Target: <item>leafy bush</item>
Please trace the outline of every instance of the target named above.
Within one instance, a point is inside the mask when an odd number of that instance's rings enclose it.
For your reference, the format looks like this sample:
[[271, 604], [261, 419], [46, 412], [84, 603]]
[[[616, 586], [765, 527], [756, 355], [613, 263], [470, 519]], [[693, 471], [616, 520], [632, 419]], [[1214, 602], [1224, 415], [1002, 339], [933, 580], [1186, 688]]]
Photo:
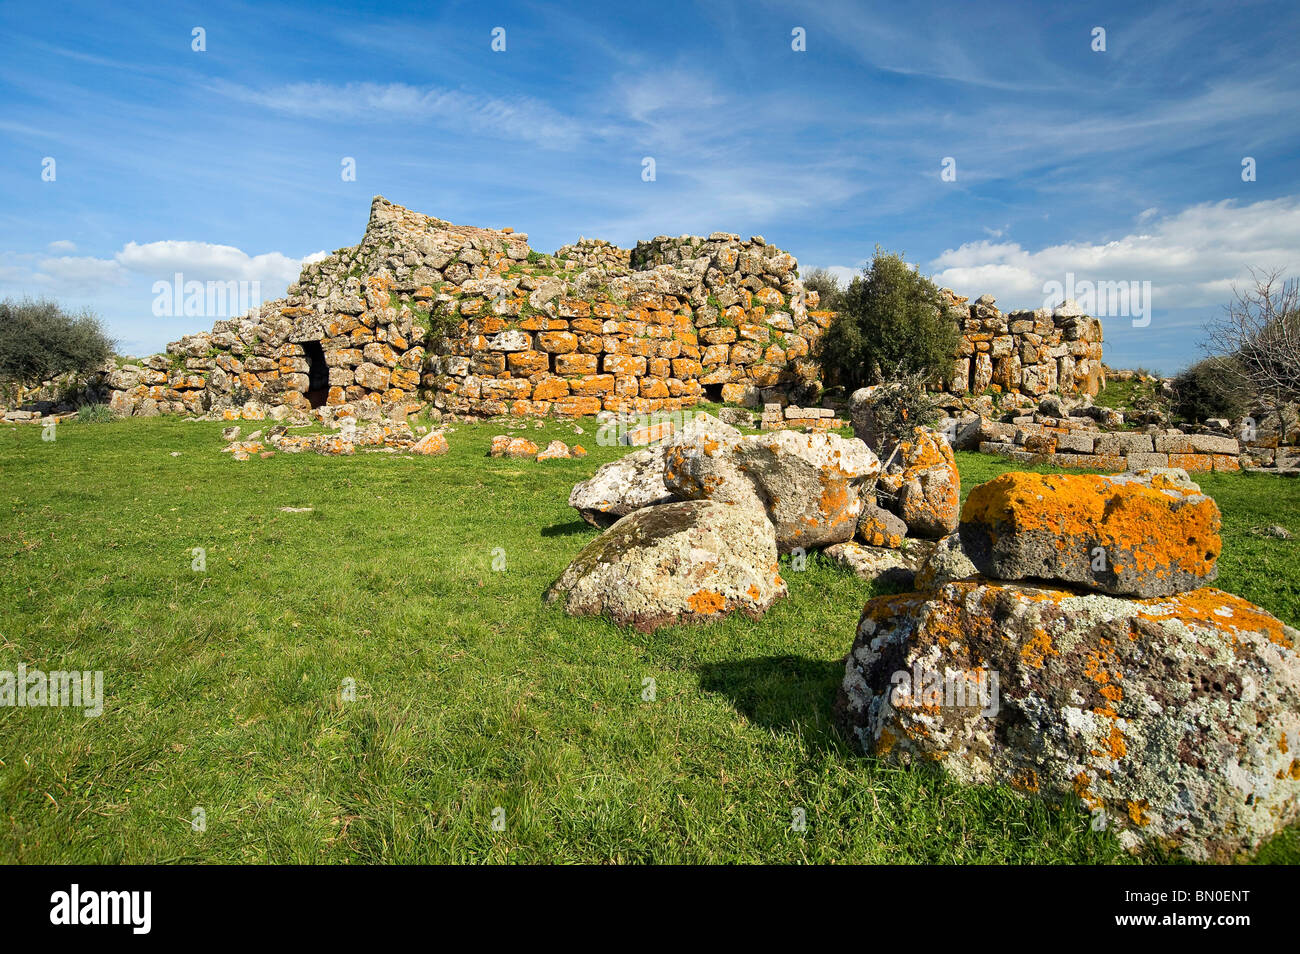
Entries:
[[54, 301], [24, 299], [20, 301], [5, 299], [0, 305], [0, 386], [16, 394], [22, 387], [33, 386], [67, 372], [87, 373], [102, 365], [113, 354], [114, 342], [107, 337], [98, 318], [88, 311], [74, 315], [66, 312]]
[[823, 268], [811, 268], [801, 279], [806, 290], [818, 292], [819, 298], [818, 309], [822, 309], [838, 311], [842, 307], [843, 291], [839, 280], [835, 275]]
[[1216, 417], [1234, 420], [1247, 411], [1248, 388], [1242, 387], [1246, 379], [1245, 371], [1234, 358], [1210, 357], [1190, 366], [1173, 379], [1173, 410], [1176, 416], [1185, 420], [1197, 422]]
[[897, 255], [877, 249], [871, 265], [845, 289], [840, 311], [819, 341], [818, 354], [825, 378], [849, 389], [885, 382], [889, 376], [916, 374], [927, 383], [950, 372], [959, 341], [959, 327], [947, 311], [936, 285]]
[[84, 423], [103, 423], [113, 420], [113, 414], [111, 409], [107, 404], [97, 403], [81, 405], [77, 412], [78, 421]]

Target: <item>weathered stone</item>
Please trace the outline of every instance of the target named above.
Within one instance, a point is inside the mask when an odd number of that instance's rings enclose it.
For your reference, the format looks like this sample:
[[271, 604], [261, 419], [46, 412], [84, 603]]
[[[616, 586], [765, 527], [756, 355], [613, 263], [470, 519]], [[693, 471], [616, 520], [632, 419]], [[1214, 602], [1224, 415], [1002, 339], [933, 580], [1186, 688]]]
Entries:
[[536, 455], [536, 460], [541, 461], [556, 459], [566, 459], [571, 456], [569, 446], [562, 441], [555, 440], [548, 443], [547, 447]]
[[1093, 452], [1100, 455], [1124, 455], [1142, 453], [1152, 453], [1154, 450], [1152, 434], [1120, 432], [1098, 434], [1095, 440]]
[[424, 455], [439, 455], [447, 453], [450, 449], [447, 441], [442, 431], [431, 431], [410, 447], [413, 453]]
[[971, 579], [948, 583], [933, 593], [877, 597], [865, 605], [835, 710], [845, 731], [864, 751], [892, 762], [936, 764], [961, 783], [1006, 784], [1026, 794], [1087, 810], [1131, 849], [1154, 844], [1200, 860], [1224, 860], [1253, 847], [1300, 816], [1300, 657], [1295, 650], [1300, 633], [1245, 600], [1208, 588], [1163, 598], [1135, 600]]
[[772, 526], [760, 513], [708, 500], [675, 502], [644, 508], [622, 518], [583, 549], [547, 593], [546, 601], [559, 604], [572, 615], [601, 615], [648, 632], [667, 624], [704, 622], [739, 612], [756, 618], [788, 590], [778, 571], [776, 544]]
[[899, 516], [913, 535], [929, 538], [938, 538], [956, 529], [959, 517], [960, 495], [960, 477], [952, 450], [941, 434], [924, 427], [915, 427], [910, 439], [899, 444], [890, 460], [887, 471], [877, 482], [878, 493], [885, 506]]
[[569, 505], [577, 509], [585, 521], [599, 527], [606, 527], [622, 516], [644, 507], [665, 503], [678, 499], [664, 483], [665, 453], [670, 445], [689, 445], [699, 441], [731, 440], [740, 436], [738, 431], [708, 414], [696, 414], [677, 432], [669, 436], [658, 446], [626, 455], [618, 460], [602, 465], [591, 478], [574, 486], [569, 497]]
[[1212, 499], [1169, 478], [1154, 476], [1147, 483], [1090, 475], [1050, 475], [1010, 472], [972, 490], [962, 511], [960, 532], [964, 550], [983, 575], [1004, 580], [1039, 579], [1059, 581], [1118, 595], [1162, 596], [1195, 588], [1215, 578], [1221, 545], [1219, 509]]
[[709, 499], [766, 513], [776, 529], [777, 544], [782, 552], [851, 540], [862, 508], [862, 492], [868, 481], [879, 473], [879, 460], [860, 440], [845, 440], [833, 434], [781, 432], [669, 447], [665, 457], [664, 481], [669, 490], [685, 499]]
[[848, 569], [861, 579], [896, 587], [909, 588], [913, 585], [915, 572], [930, 545], [914, 546], [904, 549], [862, 545], [852, 541], [832, 545], [823, 551], [828, 558]]
[[512, 437], [508, 435], [498, 435], [493, 438], [489, 453], [490, 457], [535, 458], [539, 451], [537, 444], [527, 438]]
[[918, 567], [913, 584], [914, 588], [919, 591], [927, 591], [936, 589], [951, 581], [968, 578], [977, 575], [978, 571], [962, 549], [960, 534], [952, 533], [940, 539], [926, 555]]
[[873, 492], [871, 500], [865, 501], [858, 523], [856, 533], [857, 539], [870, 546], [875, 547], [897, 548], [902, 546], [908, 530], [907, 524], [895, 514], [876, 505]]

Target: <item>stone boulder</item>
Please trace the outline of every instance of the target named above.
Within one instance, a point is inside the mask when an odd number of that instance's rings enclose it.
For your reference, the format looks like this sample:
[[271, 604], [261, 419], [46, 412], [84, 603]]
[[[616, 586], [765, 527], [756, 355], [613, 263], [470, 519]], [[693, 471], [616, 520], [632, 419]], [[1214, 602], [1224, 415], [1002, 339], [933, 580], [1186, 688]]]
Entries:
[[668, 447], [692, 444], [709, 436], [709, 441], [739, 438], [741, 432], [708, 414], [701, 413], [693, 416], [683, 427], [659, 445], [628, 454], [621, 458], [601, 466], [592, 477], [573, 486], [568, 505], [578, 510], [583, 519], [597, 527], [608, 527], [620, 518], [641, 508], [669, 502], [678, 499], [664, 484], [664, 457]]
[[957, 529], [960, 511], [960, 479], [952, 449], [943, 435], [933, 430], [918, 426], [913, 431], [911, 439], [899, 443], [892, 454], [885, 474], [877, 481], [877, 495], [884, 505], [899, 516], [913, 535], [929, 538], [939, 538]]
[[915, 542], [907, 548], [894, 548], [875, 546], [865, 546], [853, 541], [831, 545], [823, 551], [828, 558], [852, 572], [862, 580], [906, 588], [913, 587], [916, 570], [934, 544]]
[[901, 385], [893, 384], [885, 384], [861, 388], [851, 393], [849, 401], [849, 415], [855, 436], [864, 442], [873, 452], [886, 457], [890, 449], [884, 446], [885, 442], [882, 422], [879, 406], [885, 403]]
[[936, 763], [959, 782], [996, 783], [1093, 813], [1095, 827], [1111, 827], [1130, 850], [1150, 843], [1176, 849], [1195, 860], [1224, 859], [1259, 843], [1300, 816], [1300, 633], [1243, 599], [1209, 588], [1164, 598], [1136, 600], [972, 579], [949, 583], [932, 593], [883, 596], [866, 603], [836, 705], [837, 719], [852, 741], [866, 752], [897, 763]]
[[873, 492], [869, 501], [864, 501], [863, 509], [858, 522], [856, 534], [858, 540], [869, 546], [876, 547], [901, 548], [908, 531], [908, 526], [900, 517], [876, 505]]
[[879, 473], [880, 465], [875, 455], [858, 439], [847, 440], [831, 434], [779, 431], [735, 439], [713, 440], [669, 447], [665, 457], [664, 483], [672, 493], [687, 499], [708, 499], [765, 513], [775, 527], [777, 544], [782, 553], [852, 540], [863, 505], [863, 493], [869, 481]]
[[966, 555], [961, 545], [960, 534], [954, 533], [941, 538], [925, 556], [917, 568], [913, 584], [915, 589], [923, 592], [937, 589], [950, 581], [965, 579], [978, 575], [978, 570]]
[[411, 448], [412, 453], [424, 455], [441, 455], [449, 452], [449, 445], [443, 433], [435, 430], [428, 433], [413, 444]]
[[780, 575], [773, 527], [758, 511], [707, 500], [674, 502], [640, 509], [622, 518], [582, 550], [546, 594], [547, 603], [560, 603], [571, 615], [601, 615], [647, 632], [667, 624], [709, 621], [739, 611], [755, 619], [788, 590]]
[[493, 438], [488, 456], [495, 457], [522, 458], [535, 458], [540, 451], [536, 443], [526, 438], [503, 435], [498, 435]]
[[1157, 473], [1146, 478], [1087, 475], [1047, 475], [1018, 472], [1005, 474], [972, 490], [962, 511], [960, 532], [963, 549], [984, 576], [1004, 580], [1040, 579], [1077, 585], [1115, 595], [1164, 596], [1193, 589], [1217, 577], [1216, 562], [1221, 549], [1219, 508], [1193, 485]]

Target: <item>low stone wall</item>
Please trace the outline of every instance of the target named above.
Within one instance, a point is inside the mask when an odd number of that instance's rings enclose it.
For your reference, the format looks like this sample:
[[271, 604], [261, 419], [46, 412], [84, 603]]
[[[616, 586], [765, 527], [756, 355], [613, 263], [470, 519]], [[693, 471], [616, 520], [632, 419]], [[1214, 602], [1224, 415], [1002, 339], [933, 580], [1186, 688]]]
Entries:
[[1062, 418], [1036, 414], [1017, 418], [1010, 424], [982, 419], [971, 425], [963, 443], [976, 445], [980, 452], [1007, 457], [1020, 463], [1118, 472], [1175, 466], [1191, 472], [1240, 470], [1240, 444], [1235, 438], [1206, 434], [1185, 434], [1175, 429], [1167, 429], [1156, 433], [1100, 430], [1096, 422], [1086, 417]]

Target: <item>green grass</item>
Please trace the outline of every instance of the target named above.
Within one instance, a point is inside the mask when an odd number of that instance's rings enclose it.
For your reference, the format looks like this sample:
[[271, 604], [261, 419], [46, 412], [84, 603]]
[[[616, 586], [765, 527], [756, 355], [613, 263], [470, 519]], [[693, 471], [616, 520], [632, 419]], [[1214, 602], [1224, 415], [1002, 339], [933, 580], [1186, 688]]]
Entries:
[[[540, 601], [545, 589], [594, 533], [566, 505], [569, 487], [621, 451], [595, 446], [595, 425], [552, 423], [528, 436], [584, 443], [590, 458], [546, 463], [485, 458], [495, 427], [457, 425], [447, 457], [284, 455], [238, 463], [219, 453], [221, 424], [160, 418], [101, 424], [63, 423], [51, 444], [32, 426], [0, 428], [0, 668], [103, 669], [107, 704], [97, 720], [68, 709], [0, 709], [0, 860], [24, 862], [680, 862], [1085, 863], [1165, 860], [1130, 857], [1074, 808], [1054, 809], [1001, 788], [958, 786], [929, 771], [897, 769], [857, 755], [831, 725], [831, 705], [868, 586], [813, 556], [805, 573], [784, 569], [791, 594], [762, 618], [641, 634], [598, 620], [570, 618]], [[1201, 480], [1225, 510], [1226, 547], [1220, 583], [1300, 624], [1299, 542], [1257, 539], [1248, 528], [1278, 522], [1300, 534], [1300, 494], [1277, 478], [1209, 475]], [[967, 487], [1013, 467], [1000, 459], [960, 454]], [[1295, 828], [1264, 846], [1256, 861], [1300, 860]], [[193, 547], [206, 549], [206, 573], [191, 570]], [[193, 808], [206, 810], [207, 831], [192, 831]], [[790, 830], [796, 808], [806, 811], [807, 831]], [[658, 683], [655, 701], [641, 699], [647, 677]], [[355, 702], [340, 698], [347, 679], [356, 680]], [[504, 808], [505, 831], [491, 827], [496, 807]], [[505, 571], [492, 570], [494, 551], [505, 553]]]

